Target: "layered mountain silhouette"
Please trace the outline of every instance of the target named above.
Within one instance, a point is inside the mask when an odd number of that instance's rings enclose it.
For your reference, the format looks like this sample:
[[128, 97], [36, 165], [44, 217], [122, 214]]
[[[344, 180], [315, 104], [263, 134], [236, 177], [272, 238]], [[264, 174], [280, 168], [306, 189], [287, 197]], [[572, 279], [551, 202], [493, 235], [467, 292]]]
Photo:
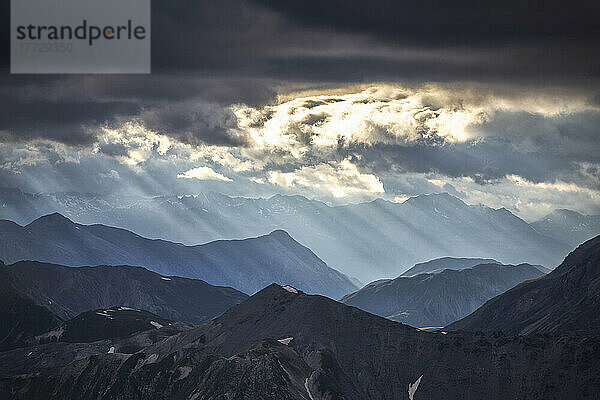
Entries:
[[472, 258], [443, 257], [420, 263], [419, 262], [399, 276], [411, 276], [426, 273], [437, 273], [446, 269], [459, 270], [473, 267], [480, 264], [501, 264], [497, 261], [492, 259]]
[[[408, 399], [410, 385], [419, 380], [419, 387], [412, 386], [415, 398], [473, 399], [540, 398], [568, 399], [593, 397], [600, 392], [600, 364], [591, 362], [600, 344], [599, 337], [562, 336], [559, 340], [550, 335], [532, 338], [455, 332], [427, 333], [365, 312], [321, 296], [309, 295], [288, 286], [271, 285], [211, 322], [155, 342], [133, 353], [120, 352], [120, 347], [109, 353], [104, 346], [89, 357], [44, 369], [35, 358], [28, 366], [21, 361], [18, 372], [5, 372], [0, 379], [0, 392], [14, 399], [71, 399], [92, 398], [115, 399], [175, 398], [187, 399], [248, 398], [259, 399]], [[57, 343], [26, 349], [31, 352], [52, 352]], [[23, 353], [0, 354], [6, 361]], [[66, 352], [77, 344], [62, 344]], [[96, 343], [85, 344], [92, 349]]]
[[[417, 327], [443, 327], [473, 312], [488, 300], [524, 281], [545, 275], [535, 266], [524, 264], [517, 265], [483, 264], [459, 270], [447, 269], [440, 271], [434, 267], [437, 263], [430, 263], [434, 272], [408, 276], [401, 276], [392, 280], [373, 283], [356, 292], [342, 298], [341, 302], [390, 319]], [[424, 268], [420, 264], [417, 268]]]
[[[15, 295], [38, 307], [42, 307], [62, 320], [68, 320], [84, 312], [96, 309], [120, 306], [149, 311], [165, 319], [176, 321], [185, 321], [199, 324], [207, 321], [221, 314], [229, 308], [245, 300], [249, 296], [232, 288], [212, 286], [204, 281], [173, 276], [169, 277], [160, 275], [140, 267], [120, 266], [101, 266], [76, 268], [37, 262], [23, 261], [0, 268], [0, 283]], [[20, 318], [25, 321], [38, 319], [23, 313]]]
[[85, 225], [77, 224], [57, 213], [39, 218], [24, 227], [9, 221], [0, 221], [0, 258], [9, 263], [25, 260], [33, 260], [70, 266], [101, 265], [130, 265], [141, 266], [163, 275], [173, 275], [204, 280], [213, 285], [231, 286], [246, 293], [251, 294], [274, 282], [294, 285], [308, 292], [322, 294], [335, 298], [356, 290], [356, 286], [343, 274], [329, 267], [310, 250], [297, 242], [284, 231], [278, 230], [264, 236], [243, 240], [218, 241], [196, 246], [186, 246], [168, 241], [147, 239], [126, 230], [102, 225]]
[[574, 247], [600, 234], [600, 215], [585, 215], [572, 210], [560, 209], [552, 212], [541, 219], [531, 224], [538, 232], [569, 244]]
[[522, 284], [490, 300], [475, 312], [449, 326], [448, 329], [487, 331], [501, 330], [510, 334], [526, 335], [530, 334], [583, 332], [596, 334], [600, 333], [600, 315], [598, 311], [600, 304], [600, 235], [581, 245], [566, 257], [562, 264], [546, 276]]
[[298, 241], [311, 249], [331, 267], [366, 282], [380, 278], [397, 276], [410, 266], [421, 261], [443, 256], [491, 258], [503, 263], [522, 263], [540, 264], [550, 268], [557, 266], [574, 246], [568, 240], [548, 238], [506, 209], [494, 209], [483, 206], [471, 206], [448, 194], [421, 195], [400, 203], [377, 200], [366, 203], [334, 207], [299, 196], [276, 195], [267, 199], [232, 197], [217, 193], [203, 193], [185, 196], [161, 196], [149, 199], [73, 194], [32, 195], [16, 190], [3, 189], [0, 193], [0, 216], [25, 225], [41, 215], [57, 211], [81, 223], [99, 223], [126, 228], [146, 237], [167, 239], [188, 244], [196, 244], [221, 239], [238, 239], [267, 234], [282, 228]]

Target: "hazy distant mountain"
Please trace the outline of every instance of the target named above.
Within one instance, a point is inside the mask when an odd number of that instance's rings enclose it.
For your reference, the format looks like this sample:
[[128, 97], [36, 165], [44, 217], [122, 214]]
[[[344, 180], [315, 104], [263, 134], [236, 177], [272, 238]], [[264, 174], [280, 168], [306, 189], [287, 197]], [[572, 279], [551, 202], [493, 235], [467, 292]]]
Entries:
[[510, 334], [567, 333], [582, 331], [596, 334], [600, 333], [600, 274], [600, 236], [581, 245], [568, 256], [561, 265], [547, 275], [534, 281], [524, 283], [492, 299], [472, 314], [448, 327], [450, 329], [489, 331], [501, 330]]
[[[556, 399], [595, 398], [600, 392], [600, 365], [591, 361], [600, 343], [599, 337], [564, 336], [560, 337], [515, 338], [463, 332], [427, 333], [344, 305], [320, 296], [309, 296], [290, 287], [271, 285], [210, 323], [154, 343], [132, 354], [98, 352], [92, 356], [63, 366], [42, 370], [37, 359], [32, 359], [29, 371], [23, 353], [0, 356], [11, 360], [21, 355], [19, 371], [0, 377], [0, 393], [10, 393], [13, 399], [70, 399], [93, 398], [114, 399], [177, 398], [186, 399], [349, 399], [408, 399], [408, 386], [421, 378], [414, 399], [465, 399], [550, 398]], [[48, 348], [34, 347], [29, 352], [49, 352]]]
[[574, 247], [600, 234], [600, 215], [584, 215], [574, 211], [564, 209], [560, 209], [552, 212], [541, 219], [531, 224], [536, 230], [544, 235], [549, 236], [566, 243], [570, 244]]
[[440, 272], [421, 274], [409, 277], [401, 276], [393, 280], [368, 285], [362, 289], [342, 298], [341, 302], [390, 319], [418, 327], [443, 327], [471, 313], [490, 299], [524, 281], [542, 276], [542, 272], [534, 266], [527, 264], [516, 265], [482, 264], [470, 268], [459, 270], [446, 269]]
[[312, 250], [331, 267], [366, 282], [385, 277], [396, 276], [415, 263], [444, 256], [492, 258], [504, 263], [522, 263], [540, 264], [551, 268], [557, 265], [573, 247], [542, 235], [525, 222], [505, 209], [496, 210], [482, 206], [469, 206], [457, 198], [447, 194], [417, 196], [402, 203], [393, 203], [381, 200], [360, 204], [334, 207], [299, 196], [286, 196], [276, 195], [267, 199], [232, 197], [216, 193], [202, 193], [191, 196], [164, 196], [146, 199], [70, 194], [32, 195], [13, 190], [0, 191], [0, 216], [24, 224], [48, 212], [57, 211], [81, 223], [99, 223], [126, 228], [146, 237], [167, 239], [188, 244], [195, 244], [221, 239], [238, 239], [267, 234], [281, 228]]
[[245, 300], [248, 296], [232, 288], [211, 286], [204, 281], [177, 277], [165, 277], [140, 267], [120, 266], [106, 266], [74, 268], [36, 262], [18, 262], [18, 263], [0, 268], [0, 280], [15, 293], [49, 310], [63, 320], [68, 320], [86, 311], [115, 306], [122, 306], [149, 311], [169, 320], [203, 323], [219, 315], [229, 308]]
[[173, 275], [204, 280], [213, 285], [231, 286], [244, 292], [251, 294], [274, 282], [294, 285], [308, 292], [322, 294], [337, 298], [357, 289], [345, 275], [329, 267], [310, 250], [294, 240], [285, 231], [276, 231], [261, 237], [243, 240], [219, 241], [197, 246], [186, 246], [168, 241], [147, 239], [126, 230], [100, 225], [86, 225], [76, 224], [59, 214], [52, 214], [40, 218], [23, 227], [9, 221], [0, 221], [0, 258], [9, 263], [21, 260], [33, 260], [72, 266], [99, 265], [131, 265], [142, 266], [164, 275]]
[[399, 276], [411, 276], [426, 273], [437, 273], [442, 271], [445, 269], [460, 270], [473, 267], [482, 264], [499, 264], [499, 262], [493, 259], [471, 258], [442, 257], [425, 262], [416, 264], [411, 268]]

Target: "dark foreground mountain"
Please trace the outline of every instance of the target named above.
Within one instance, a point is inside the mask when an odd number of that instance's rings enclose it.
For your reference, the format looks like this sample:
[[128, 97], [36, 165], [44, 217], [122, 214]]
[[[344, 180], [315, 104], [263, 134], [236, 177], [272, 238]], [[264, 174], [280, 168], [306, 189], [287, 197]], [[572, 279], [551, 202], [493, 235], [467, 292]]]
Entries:
[[[500, 399], [513, 398], [594, 399], [600, 394], [600, 365], [594, 361], [600, 354], [600, 338], [579, 336], [509, 337], [462, 332], [428, 333], [344, 305], [324, 297], [307, 295], [292, 288], [271, 285], [211, 322], [154, 343], [134, 353], [121, 352], [97, 354], [61, 367], [43, 370], [33, 362], [27, 374], [22, 364], [19, 372], [6, 372], [0, 380], [0, 392], [5, 398], [20, 399], [226, 399], [408, 399], [408, 386], [421, 378], [414, 399]], [[38, 346], [28, 351], [41, 351]]]
[[475, 312], [465, 318], [450, 325], [448, 329], [487, 331], [501, 330], [510, 334], [526, 335], [536, 333], [565, 333], [579, 331], [596, 334], [600, 333], [600, 251], [600, 236], [584, 243], [566, 257], [562, 264], [546, 276], [520, 285], [490, 300]]
[[398, 204], [382, 200], [359, 204], [334, 207], [299, 196], [274, 196], [267, 199], [232, 197], [217, 193], [201, 193], [197, 195], [157, 197], [150, 199], [72, 194], [32, 195], [16, 190], [0, 189], [0, 216], [24, 224], [51, 212], [59, 212], [80, 223], [98, 223], [126, 228], [149, 238], [162, 238], [189, 244], [196, 244], [221, 239], [236, 239], [263, 235], [282, 228], [298, 241], [311, 249], [331, 267], [367, 283], [381, 277], [396, 276], [405, 269], [421, 261], [443, 256], [492, 258], [503, 263], [518, 263], [525, 262], [553, 267], [559, 264], [574, 246], [542, 235], [528, 224], [505, 209], [495, 209], [478, 205], [468, 205], [459, 199], [447, 194], [422, 195]]
[[[245, 300], [248, 296], [232, 288], [212, 286], [201, 280], [163, 276], [140, 267], [120, 266], [104, 266], [75, 268], [36, 262], [26, 261], [0, 267], [0, 284], [8, 288], [17, 297], [27, 300], [30, 310], [36, 310], [32, 307], [41, 307], [64, 320], [68, 320], [84, 312], [96, 309], [117, 306], [146, 310], [168, 320], [183, 321], [200, 324], [220, 315], [229, 308]], [[44, 320], [23, 313], [20, 318], [24, 323], [28, 321]], [[1, 302], [0, 307], [5, 308], [5, 302]], [[36, 334], [43, 332], [37, 329]]]
[[273, 282], [293, 285], [311, 293], [317, 293], [337, 298], [356, 290], [356, 286], [344, 275], [329, 267], [310, 250], [294, 240], [284, 231], [276, 231], [261, 237], [243, 240], [218, 241], [196, 246], [187, 246], [162, 240], [149, 240], [126, 230], [100, 225], [79, 225], [58, 214], [51, 214], [40, 218], [25, 226], [6, 221], [0, 221], [0, 258], [9, 263], [24, 260], [33, 260], [70, 266], [101, 265], [132, 265], [141, 266], [164, 275], [173, 275], [204, 280], [213, 285], [230, 286], [247, 293], [251, 294]]
[[[98, 318], [109, 318], [104, 315], [97, 315], [97, 319], [88, 312], [55, 326], [52, 330], [28, 339], [28, 346], [0, 352], [0, 376], [37, 372], [49, 369], [62, 367], [72, 362], [101, 354], [125, 353], [132, 354], [154, 343], [192, 328], [194, 325], [177, 322], [169, 323], [163, 319], [141, 310], [136, 311], [145, 315], [140, 317], [127, 312], [132, 310], [121, 310], [117, 308], [107, 310], [103, 309], [95, 311], [101, 314], [107, 314], [114, 319], [100, 324]], [[7, 394], [0, 390], [0, 398], [5, 398]], [[155, 323], [162, 320], [165, 325], [160, 326]]]
[[132, 309], [127, 307], [113, 307], [106, 309], [98, 309], [85, 312], [63, 323], [59, 326], [52, 330], [36, 336], [33, 340], [38, 343], [56, 342], [85, 343], [108, 339], [116, 339], [126, 337], [138, 332], [154, 329], [159, 329], [165, 326], [172, 325], [172, 322], [156, 315], [143, 310]]
[[61, 321], [59, 318], [46, 308], [36, 304], [30, 299], [22, 295], [8, 287], [0, 283], [0, 351], [16, 347], [25, 346], [32, 337], [47, 331], [58, 325]]
[[440, 272], [423, 274], [407, 277], [401, 276], [393, 280], [370, 284], [358, 291], [342, 298], [341, 302], [390, 319], [418, 327], [443, 327], [471, 313], [493, 297], [526, 280], [540, 277], [544, 274], [535, 266], [524, 264], [517, 265], [481, 264], [470, 268], [459, 270], [446, 269]]
[[600, 234], [600, 215], [585, 215], [572, 210], [560, 209], [552, 212], [541, 219], [531, 224], [536, 230], [544, 235], [560, 240], [573, 246], [574, 247]]
[[501, 264], [497, 261], [492, 259], [444, 257], [416, 264], [408, 270], [399, 276], [412, 276], [425, 273], [437, 273], [446, 269], [459, 270], [473, 267], [482, 264]]

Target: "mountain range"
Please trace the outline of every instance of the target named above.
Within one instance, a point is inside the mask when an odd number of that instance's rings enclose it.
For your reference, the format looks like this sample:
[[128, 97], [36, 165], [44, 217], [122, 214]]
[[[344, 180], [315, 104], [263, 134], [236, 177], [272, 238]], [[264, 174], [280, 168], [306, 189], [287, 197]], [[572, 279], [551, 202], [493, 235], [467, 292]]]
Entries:
[[523, 335], [548, 333], [557, 334], [566, 334], [574, 332], [600, 334], [600, 315], [598, 311], [600, 304], [600, 235], [581, 245], [566, 257], [558, 267], [544, 277], [523, 283], [488, 301], [480, 308], [465, 318], [450, 325], [447, 329], [455, 329], [477, 331], [488, 331], [501, 330], [509, 334]]
[[[545, 274], [536, 267], [528, 264], [512, 265], [502, 265], [497, 263], [476, 265], [458, 270], [450, 269], [439, 270], [435, 267], [442, 264], [428, 263], [433, 271], [410, 276], [401, 276], [392, 280], [372, 283], [354, 293], [344, 296], [340, 301], [344, 303], [381, 316], [416, 327], [443, 327], [468, 315], [493, 297], [526, 280], [537, 278]], [[463, 266], [470, 264], [465, 260], [461, 265], [449, 261], [448, 265]], [[424, 268], [422, 263], [414, 268]]]
[[[592, 398], [600, 391], [600, 364], [592, 362], [600, 347], [599, 337], [566, 336], [510, 337], [498, 334], [459, 332], [423, 332], [317, 295], [308, 295], [290, 286], [271, 285], [209, 323], [177, 333], [132, 352], [110, 341], [85, 344], [91, 356], [74, 360], [68, 359], [50, 368], [41, 368], [39, 354], [50, 354], [59, 348], [69, 355], [81, 344], [55, 343], [0, 354], [1, 365], [10, 365], [9, 360], [19, 361], [19, 367], [8, 367], [0, 379], [0, 393], [14, 399], [167, 399], [319, 399], [408, 399], [410, 384], [415, 399], [439, 398], [460, 399], [551, 398], [555, 399]], [[23, 361], [28, 353], [32, 358], [29, 363]]]
[[126, 265], [141, 266], [165, 276], [173, 275], [203, 280], [213, 285], [230, 286], [249, 294], [253, 293], [274, 282], [294, 285], [310, 293], [317, 293], [337, 298], [356, 290], [356, 286], [343, 274], [329, 267], [310, 250], [292, 239], [286, 232], [279, 230], [264, 236], [243, 240], [228, 240], [211, 242], [203, 245], [189, 246], [162, 240], [147, 239], [126, 230], [102, 225], [87, 225], [77, 224], [57, 213], [38, 218], [24, 227], [7, 220], [0, 220], [0, 259], [7, 263], [13, 263], [22, 260], [30, 260], [72, 266], [103, 265]]
[[163, 318], [175, 321], [184, 321], [199, 324], [207, 321], [221, 314], [229, 308], [245, 300], [249, 296], [232, 288], [213, 286], [201, 280], [169, 276], [163, 276], [140, 267], [122, 266], [101, 266], [76, 268], [30, 261], [23, 261], [0, 268], [0, 281], [15, 294], [47, 309], [62, 320], [68, 320], [86, 311], [117, 306], [122, 306], [149, 311]]
[[446, 269], [459, 270], [470, 268], [480, 264], [501, 264], [497, 261], [492, 259], [472, 258], [441, 257], [436, 259], [416, 264], [399, 276], [411, 276], [426, 273], [437, 273]]
[[195, 195], [161, 196], [150, 198], [105, 196], [73, 193], [45, 194], [28, 194], [15, 189], [2, 189], [0, 193], [0, 216], [25, 225], [44, 214], [58, 211], [80, 223], [91, 224], [99, 223], [128, 229], [146, 237], [167, 239], [188, 244], [198, 244], [220, 239], [239, 239], [268, 234], [274, 230], [283, 229], [313, 251], [331, 267], [366, 283], [384, 277], [395, 277], [416, 263], [438, 257], [470, 257], [491, 258], [503, 263], [522, 263], [540, 264], [553, 269], [574, 246], [567, 240], [548, 237], [505, 209], [494, 209], [479, 205], [468, 205], [450, 194], [421, 195], [397, 204], [379, 199], [368, 203], [332, 206], [300, 196], [288, 196], [276, 195], [266, 199], [234, 197], [212, 192]]
[[586, 215], [573, 211], [564, 209], [560, 209], [552, 212], [541, 219], [530, 224], [539, 232], [568, 244], [574, 247], [600, 234], [600, 215]]

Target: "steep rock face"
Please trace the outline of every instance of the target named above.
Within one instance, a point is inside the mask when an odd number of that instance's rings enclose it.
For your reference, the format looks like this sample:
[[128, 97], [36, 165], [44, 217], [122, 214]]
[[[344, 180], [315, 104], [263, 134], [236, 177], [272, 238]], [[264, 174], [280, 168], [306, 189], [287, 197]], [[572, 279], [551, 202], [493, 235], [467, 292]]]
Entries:
[[450, 326], [449, 329], [488, 331], [501, 330], [511, 334], [556, 333], [564, 333], [582, 331], [595, 334], [600, 332], [600, 315], [598, 311], [600, 304], [600, 236], [584, 243], [566, 257], [562, 264], [546, 276], [530, 282], [526, 282], [490, 300], [475, 312]]
[[52, 214], [40, 218], [23, 227], [9, 222], [0, 225], [0, 258], [9, 263], [25, 260], [32, 260], [71, 266], [102, 265], [129, 265], [142, 266], [163, 275], [173, 275], [204, 280], [213, 285], [230, 286], [247, 293], [251, 294], [274, 282], [294, 285], [308, 292], [322, 294], [336, 298], [355, 290], [356, 286], [344, 275], [329, 267], [308, 248], [298, 243], [284, 231], [276, 230], [265, 236], [243, 240], [218, 241], [196, 246], [188, 246], [162, 240], [149, 240], [126, 230], [102, 225], [86, 225], [76, 224], [59, 214]]
[[[0, 202], [7, 206], [0, 208], [0, 216], [23, 224], [50, 212], [58, 211], [80, 223], [99, 223], [127, 228], [149, 238], [162, 238], [189, 244], [205, 243], [212, 240], [245, 238], [266, 234], [274, 230], [283, 229], [301, 243], [307, 246], [331, 267], [365, 282], [384, 277], [396, 276], [417, 262], [443, 256], [492, 258], [503, 263], [527, 262], [552, 268], [557, 265], [575, 245], [545, 236], [505, 209], [496, 209], [480, 206], [471, 206], [448, 194], [422, 195], [398, 204], [379, 200], [366, 203], [334, 207], [299, 196], [287, 196], [277, 195], [267, 199], [232, 197], [213, 192], [182, 196], [164, 196], [151, 199], [102, 197], [79, 194], [31, 195], [20, 193], [8, 193], [0, 189]], [[19, 204], [29, 204], [24, 210]]]
[[541, 219], [531, 224], [536, 230], [546, 236], [552, 237], [556, 239], [569, 244], [574, 247], [600, 234], [600, 215], [584, 215], [574, 211], [563, 209], [559, 209], [552, 212]]
[[31, 374], [8, 374], [0, 378], [0, 392], [16, 399], [132, 399], [153, 398], [212, 399], [235, 398], [296, 399], [408, 399], [408, 386], [422, 376], [415, 398], [475, 399], [538, 398], [570, 399], [575, 398], [596, 398], [600, 391], [600, 366], [593, 361], [600, 355], [600, 338], [575, 336], [507, 337], [464, 332], [428, 333], [378, 317], [320, 296], [310, 296], [296, 290], [272, 285], [208, 324], [172, 336], [148, 346], [133, 354], [99, 354], [62, 367]]
[[37, 262], [25, 261], [0, 268], [0, 280], [12, 290], [37, 305], [42, 306], [64, 320], [71, 319], [79, 314], [90, 310], [120, 306], [146, 310], [166, 319], [200, 324], [218, 316], [232, 306], [245, 300], [248, 296], [232, 288], [212, 286], [203, 281], [177, 277], [166, 277], [140, 267], [120, 266], [104, 266], [75, 268]]
[[390, 281], [369, 285], [362, 289], [341, 299], [341, 302], [384, 317], [416, 327], [443, 327], [471, 313], [490, 299], [524, 281], [542, 276], [542, 272], [534, 266], [527, 264], [516, 265], [484, 264], [461, 270], [444, 270], [438, 273], [430, 273], [407, 277], [402, 276]]

